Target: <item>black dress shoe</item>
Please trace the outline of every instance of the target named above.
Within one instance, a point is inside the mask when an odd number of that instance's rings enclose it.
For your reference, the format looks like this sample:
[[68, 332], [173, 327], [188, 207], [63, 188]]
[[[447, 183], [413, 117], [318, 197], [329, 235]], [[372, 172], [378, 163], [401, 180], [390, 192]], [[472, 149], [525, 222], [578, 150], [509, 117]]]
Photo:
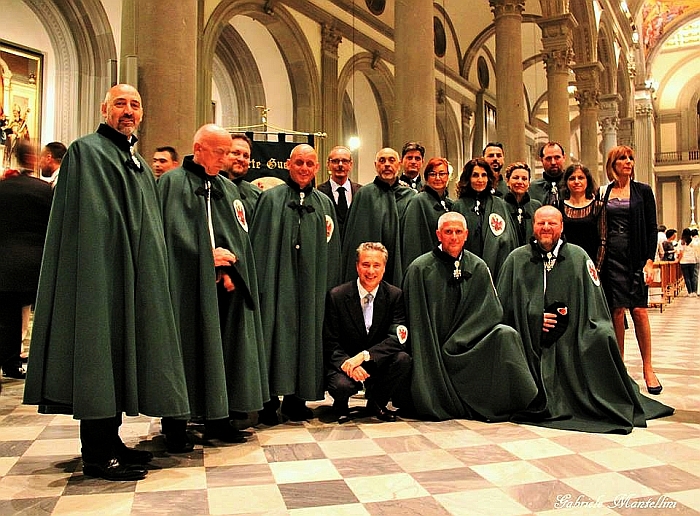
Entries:
[[290, 420], [296, 422], [305, 421], [313, 418], [313, 411], [305, 405], [304, 401], [295, 397], [291, 398], [285, 397], [282, 403], [280, 411], [286, 417]]
[[183, 434], [178, 432], [169, 432], [164, 434], [165, 436], [166, 448], [169, 453], [174, 454], [179, 454], [191, 452], [194, 448], [194, 444], [186, 433]]
[[26, 379], [26, 373], [20, 368], [16, 368], [3, 368], [2, 371], [4, 377], [16, 379]]
[[389, 408], [379, 406], [378, 404], [370, 400], [367, 403], [367, 408], [371, 414], [381, 421], [388, 422], [392, 422], [396, 421], [396, 416], [395, 411], [388, 409]]
[[129, 448], [122, 443], [122, 445], [117, 447], [115, 454], [120, 463], [127, 465], [144, 465], [150, 462], [153, 458], [153, 454], [148, 451]]
[[83, 462], [83, 473], [88, 476], [101, 478], [112, 481], [132, 481], [144, 479], [148, 471], [143, 466], [121, 464], [116, 457], [104, 462], [94, 463]]

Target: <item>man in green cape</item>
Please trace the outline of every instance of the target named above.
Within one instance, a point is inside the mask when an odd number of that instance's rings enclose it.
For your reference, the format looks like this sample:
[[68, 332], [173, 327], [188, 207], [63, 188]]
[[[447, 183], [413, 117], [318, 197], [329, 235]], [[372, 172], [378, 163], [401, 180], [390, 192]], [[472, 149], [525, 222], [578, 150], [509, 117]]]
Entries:
[[[162, 176], [158, 182], [170, 265], [170, 282], [174, 309], [179, 328], [187, 381], [191, 416], [204, 418], [205, 438], [233, 442], [244, 442], [244, 435], [232, 427], [229, 418], [231, 412], [258, 411], [269, 398], [255, 264], [242, 205], [235, 186], [218, 172], [225, 166], [232, 142], [227, 131], [213, 124], [201, 126], [194, 136], [193, 154], [184, 157], [182, 165]], [[193, 446], [186, 433], [186, 420], [163, 418], [163, 428], [169, 452], [188, 452]]]
[[278, 424], [279, 395], [285, 396], [280, 412], [291, 420], [302, 421], [314, 416], [304, 402], [324, 398], [324, 371], [322, 333], [326, 291], [339, 283], [339, 266], [340, 246], [334, 208], [331, 200], [313, 187], [312, 182], [320, 166], [316, 152], [310, 145], [302, 144], [294, 148], [286, 164], [290, 176], [285, 184], [263, 191], [256, 206], [256, 215], [250, 232], [256, 259], [259, 281], [261, 310], [268, 362], [271, 399], [259, 414], [259, 421], [268, 425]]
[[[232, 146], [226, 165], [226, 171], [230, 180], [237, 186], [238, 196], [244, 209], [242, 213], [245, 220], [245, 230], [248, 231], [248, 227], [252, 222], [255, 212], [255, 207], [262, 190], [253, 184], [244, 179], [250, 167], [252, 142], [244, 133], [235, 133], [231, 134]], [[241, 215], [240, 209], [236, 215]]]
[[376, 177], [373, 182], [362, 187], [353, 198], [348, 215], [343, 243], [343, 263], [342, 268], [345, 282], [357, 278], [356, 265], [356, 249], [361, 243], [369, 241], [382, 243], [390, 253], [386, 266], [385, 281], [394, 285], [399, 284], [403, 276], [401, 253], [401, 222], [409, 200], [415, 195], [415, 191], [398, 180], [400, 164], [399, 155], [394, 149], [384, 148], [377, 153], [375, 159]]
[[516, 415], [513, 420], [560, 429], [607, 433], [630, 433], [634, 426], [646, 426], [646, 420], [672, 414], [674, 409], [640, 395], [639, 387], [628, 375], [617, 345], [609, 311], [594, 264], [583, 249], [562, 240], [562, 215], [554, 206], [544, 206], [535, 211], [532, 244], [518, 248], [507, 259], [500, 274], [497, 288], [505, 313], [504, 322], [514, 327], [522, 337], [531, 370], [539, 390], [536, 400], [528, 409]]
[[24, 403], [42, 405], [46, 412], [67, 412], [79, 419], [84, 473], [110, 480], [138, 480], [146, 475], [144, 464], [153, 457], [149, 452], [127, 448], [118, 435], [123, 413], [134, 416], [141, 414], [187, 418], [189, 411], [181, 350], [169, 291], [168, 262], [155, 179], [148, 165], [134, 149], [136, 130], [143, 116], [140, 94], [130, 85], [117, 85], [109, 90], [101, 107], [105, 121], [95, 133], [78, 139], [71, 145], [62, 162], [60, 177], [55, 190], [40, 278], [24, 398]]
[[513, 328], [501, 324], [502, 310], [487, 267], [483, 260], [463, 249], [467, 236], [465, 217], [455, 211], [440, 216], [437, 233], [441, 245], [413, 261], [406, 271], [403, 286], [410, 332], [410, 353], [413, 358], [411, 393], [415, 412], [420, 417], [437, 420], [465, 418], [489, 421], [507, 421], [516, 412], [525, 409], [534, 398], [537, 390], [529, 369], [520, 338]]

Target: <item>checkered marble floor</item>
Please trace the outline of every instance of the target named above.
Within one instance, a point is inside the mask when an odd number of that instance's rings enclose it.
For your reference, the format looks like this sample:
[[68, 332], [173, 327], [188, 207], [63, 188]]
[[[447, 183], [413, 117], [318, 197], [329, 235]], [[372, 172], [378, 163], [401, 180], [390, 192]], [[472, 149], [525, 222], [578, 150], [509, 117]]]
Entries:
[[[23, 382], [3, 379], [3, 392], [0, 396], [0, 515], [74, 515], [79, 514], [126, 515], [181, 514], [189, 516], [223, 514], [362, 515], [399, 515], [642, 514], [700, 514], [700, 298], [678, 298], [662, 313], [651, 309], [655, 368], [664, 387], [660, 400], [677, 408], [676, 414], [625, 436], [576, 433], [507, 423], [487, 424], [462, 419], [437, 423], [406, 420], [383, 424], [371, 419], [359, 419], [343, 425], [328, 422], [328, 401], [313, 405], [318, 418], [309, 422], [251, 429], [255, 433], [246, 444], [216, 446], [200, 441], [192, 453], [175, 457], [165, 453], [158, 420], [145, 417], [125, 418], [121, 434], [126, 444], [155, 452], [147, 479], [137, 482], [110, 482], [83, 476], [79, 456], [78, 424], [67, 416], [38, 415], [35, 408], [20, 405]], [[639, 356], [632, 330], [627, 331], [627, 362], [630, 373], [643, 387]]]

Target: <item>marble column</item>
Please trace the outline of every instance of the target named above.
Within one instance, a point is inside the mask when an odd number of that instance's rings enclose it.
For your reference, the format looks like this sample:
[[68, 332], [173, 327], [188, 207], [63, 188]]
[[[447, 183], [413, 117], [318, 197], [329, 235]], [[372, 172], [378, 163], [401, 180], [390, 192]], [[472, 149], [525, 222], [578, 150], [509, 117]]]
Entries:
[[[325, 164], [325, 158], [333, 146], [344, 144], [340, 140], [341, 130], [340, 101], [338, 89], [338, 47], [342, 40], [340, 32], [334, 27], [324, 24], [321, 33], [321, 82], [322, 86], [321, 91], [322, 108], [321, 117], [321, 128], [328, 136], [324, 139], [319, 139], [319, 160]], [[321, 166], [320, 177], [325, 177], [325, 166]]]
[[654, 112], [651, 100], [642, 98], [637, 100], [635, 107], [634, 134], [635, 166], [635, 179], [648, 184], [655, 190], [654, 161]]
[[[462, 149], [463, 163], [469, 160], [473, 154], [472, 150], [469, 147], [469, 143], [472, 139], [472, 119], [474, 112], [470, 106], [466, 104], [461, 104], [461, 120], [462, 142]], [[474, 132], [476, 132], [476, 127], [474, 127]], [[457, 165], [455, 162], [453, 166]]]
[[426, 149], [426, 157], [435, 155], [438, 150], [436, 139], [436, 101], [434, 36], [433, 23], [434, 9], [432, 0], [395, 0], [394, 42], [396, 98], [391, 145], [399, 151], [405, 142], [412, 140], [421, 142]]
[[619, 113], [619, 102], [623, 99], [619, 94], [599, 95], [600, 108], [599, 111], [599, 121], [602, 138], [602, 162], [603, 176], [605, 176], [605, 164], [609, 150], [618, 145]]
[[522, 23], [522, 14], [525, 4], [525, 0], [488, 0], [494, 16], [496, 47], [496, 72], [497, 112], [496, 125], [499, 139], [504, 145], [505, 156], [508, 162], [519, 161], [526, 161], [525, 127], [524, 108], [521, 31]]
[[577, 88], [575, 97], [579, 105], [580, 135], [580, 162], [590, 169], [596, 181], [600, 184], [601, 178], [599, 163], [598, 140], [598, 121], [600, 85], [600, 73], [603, 69], [602, 64], [596, 62], [577, 65], [573, 67], [576, 77]]
[[567, 154], [570, 150], [570, 133], [569, 100], [568, 85], [570, 76], [569, 71], [574, 55], [572, 45], [572, 30], [578, 25], [572, 14], [567, 13], [562, 15], [554, 16], [541, 19], [538, 24], [542, 32], [543, 53], [547, 77], [548, 99], [549, 139], [560, 143], [564, 146]]
[[[134, 0], [124, 0], [122, 6], [120, 82], [125, 82], [129, 78], [139, 90], [143, 101], [144, 117], [138, 133], [139, 141], [139, 152], [149, 161], [156, 147], [166, 145], [174, 146], [180, 155], [190, 154], [192, 150], [192, 138], [196, 129], [196, 95], [197, 87], [196, 76], [198, 29], [197, 25], [198, 11], [196, 2], [170, 2], [166, 0], [156, 0], [149, 2]], [[163, 26], [163, 13], [167, 13], [168, 26], [177, 28], [176, 34], [164, 35], [162, 31], [155, 29]]]
[[680, 174], [681, 184], [681, 200], [680, 204], [681, 210], [681, 214], [680, 227], [678, 229], [679, 234], [678, 238], [680, 239], [680, 234], [682, 229], [690, 226], [691, 220], [691, 204], [690, 200], [691, 196], [691, 189], [693, 182], [693, 174]]

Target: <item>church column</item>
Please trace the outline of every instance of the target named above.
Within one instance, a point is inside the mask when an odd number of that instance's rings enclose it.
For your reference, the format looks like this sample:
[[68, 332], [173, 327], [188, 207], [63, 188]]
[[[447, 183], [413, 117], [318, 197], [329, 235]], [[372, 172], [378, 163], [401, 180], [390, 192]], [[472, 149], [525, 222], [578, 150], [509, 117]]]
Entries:
[[574, 56], [572, 45], [573, 36], [571, 31], [578, 25], [572, 14], [566, 14], [544, 18], [537, 22], [542, 32], [543, 53], [547, 77], [547, 85], [549, 128], [548, 134], [551, 141], [557, 141], [563, 145], [568, 154], [570, 145], [569, 92], [568, 94], [569, 70]]
[[524, 108], [521, 31], [522, 23], [522, 14], [526, 0], [488, 0], [494, 16], [496, 44], [496, 65], [497, 115], [496, 122], [499, 140], [504, 144], [505, 155], [508, 162], [519, 161], [526, 161], [525, 127]]
[[[338, 47], [342, 40], [341, 34], [335, 27], [324, 24], [322, 28], [321, 43], [322, 52], [321, 57], [321, 93], [322, 99], [321, 128], [328, 136], [324, 139], [319, 139], [319, 159], [323, 164], [330, 149], [337, 145], [346, 143], [339, 141], [341, 132], [340, 125], [342, 117], [340, 111], [340, 107], [338, 87]], [[325, 177], [325, 166], [321, 166], [321, 175]]]
[[655, 148], [653, 136], [654, 126], [654, 112], [650, 97], [636, 99], [635, 109], [634, 132], [635, 170], [635, 179], [648, 184], [655, 190], [654, 161], [654, 148]]
[[607, 180], [605, 176], [605, 164], [609, 151], [614, 147], [618, 145], [619, 111], [619, 102], [623, 99], [619, 94], [599, 95], [600, 106], [599, 115], [599, 121], [602, 138], [602, 158], [603, 162], [602, 171], [603, 180]]
[[395, 17], [394, 46], [396, 97], [393, 128], [394, 132], [391, 143], [399, 152], [404, 143], [410, 140], [420, 141], [426, 147], [426, 157], [434, 156], [438, 149], [435, 139], [436, 135], [436, 111], [435, 102], [436, 96], [433, 17], [433, 0], [395, 0]]
[[679, 240], [681, 229], [684, 228], [689, 227], [691, 222], [691, 189], [693, 181], [693, 174], [680, 174], [681, 182], [681, 214], [680, 227], [678, 228], [679, 234]]
[[[198, 35], [198, 11], [196, 2], [170, 2], [166, 0], [156, 0], [149, 2], [134, 0], [124, 0], [122, 7], [122, 28], [119, 82], [130, 82], [137, 87], [142, 97], [144, 112], [144, 119], [138, 132], [140, 153], [149, 161], [156, 147], [170, 144], [182, 155], [192, 153], [192, 138], [196, 129], [195, 98], [197, 89], [196, 74]], [[162, 26], [165, 11], [169, 26], [177, 28], [177, 34], [164, 38], [162, 32], [153, 28]]]
[[[462, 151], [463, 163], [472, 157], [472, 151], [469, 147], [469, 143], [472, 138], [472, 118], [474, 114], [473, 110], [468, 104], [461, 104], [461, 121], [462, 143]], [[474, 126], [474, 133], [478, 129]]]
[[603, 69], [602, 64], [596, 62], [579, 65], [573, 67], [576, 77], [577, 88], [575, 97], [579, 104], [580, 124], [580, 140], [581, 152], [579, 158], [582, 164], [588, 167], [599, 184], [601, 179], [599, 172], [598, 141], [597, 133], [600, 89], [600, 73]]

